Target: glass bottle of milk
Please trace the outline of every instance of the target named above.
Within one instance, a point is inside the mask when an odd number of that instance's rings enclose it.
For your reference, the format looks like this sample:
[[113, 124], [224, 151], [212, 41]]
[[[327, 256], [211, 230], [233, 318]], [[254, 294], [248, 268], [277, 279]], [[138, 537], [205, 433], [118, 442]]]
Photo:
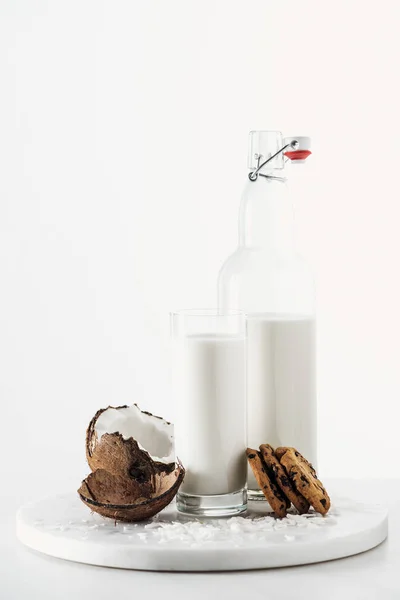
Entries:
[[[251, 174], [269, 158], [273, 157], [259, 172], [257, 177], [249, 178], [244, 189], [239, 212], [239, 246], [221, 267], [218, 283], [219, 306], [224, 309], [239, 309], [247, 314], [247, 430], [249, 447], [256, 448], [264, 442], [274, 446], [294, 446], [312, 462], [317, 463], [316, 414], [315, 332], [315, 295], [313, 277], [308, 267], [295, 251], [293, 236], [293, 215], [286, 175], [289, 166], [292, 170], [305, 168], [304, 162], [309, 154], [310, 139], [302, 137], [283, 138], [279, 131], [251, 131], [249, 142], [248, 166]], [[263, 498], [253, 475], [248, 472], [249, 499]], [[289, 144], [294, 140], [298, 141], [296, 150], [291, 148], [274, 156], [285, 144]]]

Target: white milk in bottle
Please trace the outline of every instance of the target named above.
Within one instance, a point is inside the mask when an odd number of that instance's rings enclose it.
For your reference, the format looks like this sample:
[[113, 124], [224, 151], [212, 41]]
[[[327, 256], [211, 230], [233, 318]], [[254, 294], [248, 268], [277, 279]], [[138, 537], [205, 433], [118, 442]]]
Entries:
[[[296, 447], [306, 456], [315, 460], [316, 438], [315, 346], [315, 320], [310, 317], [275, 315], [248, 315], [248, 348], [247, 391], [248, 445], [257, 449], [263, 439], [274, 447], [289, 445]], [[256, 486], [254, 475], [249, 471], [249, 488]]]

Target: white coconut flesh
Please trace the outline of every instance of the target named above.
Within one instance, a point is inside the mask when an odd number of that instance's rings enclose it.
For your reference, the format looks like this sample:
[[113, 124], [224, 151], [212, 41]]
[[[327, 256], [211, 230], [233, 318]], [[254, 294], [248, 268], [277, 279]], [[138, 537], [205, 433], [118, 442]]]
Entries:
[[165, 463], [175, 462], [174, 441], [174, 426], [161, 418], [141, 411], [137, 405], [133, 405], [125, 408], [109, 408], [100, 414], [95, 424], [95, 430], [98, 440], [106, 433], [120, 433], [126, 439], [132, 438], [137, 441], [140, 448], [148, 452], [151, 457], [154, 461]]

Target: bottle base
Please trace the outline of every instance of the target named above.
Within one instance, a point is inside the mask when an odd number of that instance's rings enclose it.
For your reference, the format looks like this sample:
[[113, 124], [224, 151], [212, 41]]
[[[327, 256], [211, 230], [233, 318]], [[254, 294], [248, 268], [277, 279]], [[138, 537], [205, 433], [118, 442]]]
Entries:
[[250, 501], [266, 501], [266, 499], [264, 495], [260, 489], [248, 489], [247, 494], [249, 502]]
[[178, 492], [176, 502], [178, 511], [183, 514], [190, 516], [201, 517], [219, 517], [232, 516], [240, 514], [247, 510], [247, 490], [244, 488], [229, 494], [213, 495], [193, 495], [182, 492]]

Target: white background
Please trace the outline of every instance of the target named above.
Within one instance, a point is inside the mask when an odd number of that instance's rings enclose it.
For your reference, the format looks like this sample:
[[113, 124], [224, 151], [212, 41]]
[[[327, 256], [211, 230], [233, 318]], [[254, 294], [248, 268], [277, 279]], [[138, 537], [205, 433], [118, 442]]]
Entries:
[[311, 135], [314, 153], [308, 164], [308, 194], [295, 202], [298, 248], [314, 268], [318, 284], [318, 374], [320, 465], [324, 476], [398, 476], [399, 328], [399, 205], [398, 182], [400, 126], [398, 2], [238, 1], [148, 0], [144, 2], [107, 0], [29, 1], [0, 0], [0, 327], [1, 461], [2, 481], [12, 485], [17, 499], [77, 485], [85, 474], [84, 439], [86, 424], [99, 407], [136, 401], [143, 408], [173, 419], [168, 370], [169, 309], [216, 304], [216, 278], [221, 263], [236, 246], [238, 204], [246, 176], [247, 136], [249, 129], [281, 129], [286, 135]]

